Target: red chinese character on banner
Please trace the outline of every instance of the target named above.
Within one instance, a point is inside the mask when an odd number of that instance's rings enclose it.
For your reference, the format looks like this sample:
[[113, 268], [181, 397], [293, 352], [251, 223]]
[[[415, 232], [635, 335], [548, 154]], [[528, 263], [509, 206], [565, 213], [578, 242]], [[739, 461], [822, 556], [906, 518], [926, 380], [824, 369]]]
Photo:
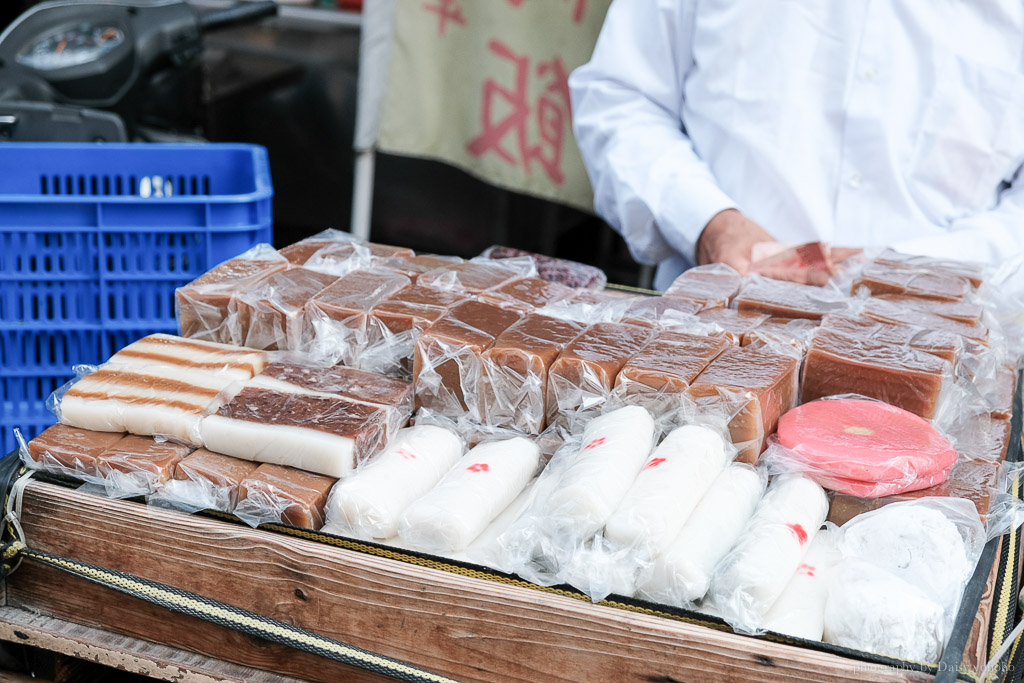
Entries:
[[485, 472], [489, 471], [489, 466], [485, 463], [477, 463], [465, 468], [469, 471], [476, 472]]
[[606, 437], [601, 437], [594, 440], [584, 446], [584, 450], [592, 449], [602, 445], [606, 442]]
[[[500, 58], [511, 62], [515, 69], [514, 88], [506, 88], [493, 79], [486, 79], [483, 87], [482, 118], [482, 132], [467, 143], [467, 149], [473, 156], [480, 157], [491, 151], [511, 166], [520, 166], [529, 176], [534, 162], [538, 163], [554, 184], [561, 185], [566, 180], [561, 167], [565, 138], [565, 130], [570, 118], [570, 100], [567, 82], [568, 72], [560, 58], [537, 64], [536, 76], [550, 79], [533, 109], [529, 101], [530, 60], [528, 56], [516, 54], [505, 44], [496, 39], [489, 42], [489, 50]], [[540, 136], [540, 144], [530, 144], [528, 126], [531, 113], [535, 114]], [[495, 111], [500, 105], [501, 99], [509, 110], [503, 118], [496, 120]], [[518, 157], [505, 145], [506, 138], [513, 134]]]
[[654, 458], [649, 462], [645, 465], [644, 470], [656, 467], [666, 461], [666, 458]]
[[458, 4], [458, 0], [438, 0], [438, 4], [432, 4], [424, 3], [423, 7], [426, 11], [438, 14], [438, 35], [444, 37], [448, 22], [451, 21], [460, 25], [466, 25], [466, 20], [464, 14]]
[[[575, 3], [573, 11], [573, 20], [576, 24], [581, 22], [586, 12], [587, 0], [575, 0]], [[517, 8], [523, 5], [526, 0], [506, 0], [508, 3]], [[565, 0], [571, 2], [574, 0]]]

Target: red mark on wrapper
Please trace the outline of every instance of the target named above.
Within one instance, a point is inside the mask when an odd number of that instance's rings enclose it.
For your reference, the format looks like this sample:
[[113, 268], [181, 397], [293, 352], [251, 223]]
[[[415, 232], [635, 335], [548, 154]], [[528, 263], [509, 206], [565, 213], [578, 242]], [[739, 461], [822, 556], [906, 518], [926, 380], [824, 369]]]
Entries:
[[795, 535], [800, 545], [804, 545], [808, 540], [808, 535], [804, 528], [800, 524], [792, 523], [787, 525]]
[[404, 448], [402, 448], [397, 451], [397, 454], [404, 458], [409, 460], [416, 459], [416, 455], [410, 451]]
[[594, 440], [584, 446], [584, 450], [592, 449], [602, 445], [606, 442], [606, 437], [601, 437]]
[[489, 471], [489, 466], [484, 463], [477, 463], [465, 468], [469, 471], [476, 472], [485, 472]]
[[649, 462], [645, 465], [644, 470], [656, 467], [667, 460], [664, 458], [654, 458]]
[[814, 577], [816, 569], [813, 565], [809, 565], [804, 563], [798, 566], [798, 573], [803, 573], [810, 577]]

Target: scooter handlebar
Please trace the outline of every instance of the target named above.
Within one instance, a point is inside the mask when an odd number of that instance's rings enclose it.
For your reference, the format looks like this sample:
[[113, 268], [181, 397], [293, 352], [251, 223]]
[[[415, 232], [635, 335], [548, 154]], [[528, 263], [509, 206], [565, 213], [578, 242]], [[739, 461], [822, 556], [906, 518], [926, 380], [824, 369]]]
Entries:
[[267, 17], [274, 16], [278, 13], [278, 3], [273, 0], [263, 0], [251, 2], [244, 2], [229, 8], [221, 10], [216, 10], [200, 15], [198, 20], [200, 28], [204, 32], [230, 25], [256, 21]]

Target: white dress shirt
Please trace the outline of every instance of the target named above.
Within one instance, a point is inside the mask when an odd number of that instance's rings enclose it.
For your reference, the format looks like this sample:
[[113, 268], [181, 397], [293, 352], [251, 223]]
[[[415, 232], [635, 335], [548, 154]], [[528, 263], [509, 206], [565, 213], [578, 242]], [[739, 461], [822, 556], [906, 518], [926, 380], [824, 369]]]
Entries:
[[1024, 3], [1020, 0], [613, 0], [591, 61], [570, 76], [576, 135], [594, 187], [596, 210], [623, 235], [637, 261], [660, 264], [656, 285], [662, 288], [694, 260], [695, 243], [707, 222], [722, 209], [737, 208], [783, 243], [823, 240], [842, 246], [892, 246], [903, 251], [995, 263], [1024, 249], [1024, 180], [1016, 180], [1024, 158]]

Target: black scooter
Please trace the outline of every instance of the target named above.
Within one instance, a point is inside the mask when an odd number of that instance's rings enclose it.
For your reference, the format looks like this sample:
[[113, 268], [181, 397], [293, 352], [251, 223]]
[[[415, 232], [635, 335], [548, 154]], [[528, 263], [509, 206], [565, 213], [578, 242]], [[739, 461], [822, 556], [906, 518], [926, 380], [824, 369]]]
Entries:
[[199, 14], [183, 0], [54, 0], [31, 7], [0, 34], [0, 141], [194, 141], [202, 137], [203, 74], [200, 65], [203, 31], [260, 19], [277, 14], [276, 2], [244, 2], [231, 8]]

